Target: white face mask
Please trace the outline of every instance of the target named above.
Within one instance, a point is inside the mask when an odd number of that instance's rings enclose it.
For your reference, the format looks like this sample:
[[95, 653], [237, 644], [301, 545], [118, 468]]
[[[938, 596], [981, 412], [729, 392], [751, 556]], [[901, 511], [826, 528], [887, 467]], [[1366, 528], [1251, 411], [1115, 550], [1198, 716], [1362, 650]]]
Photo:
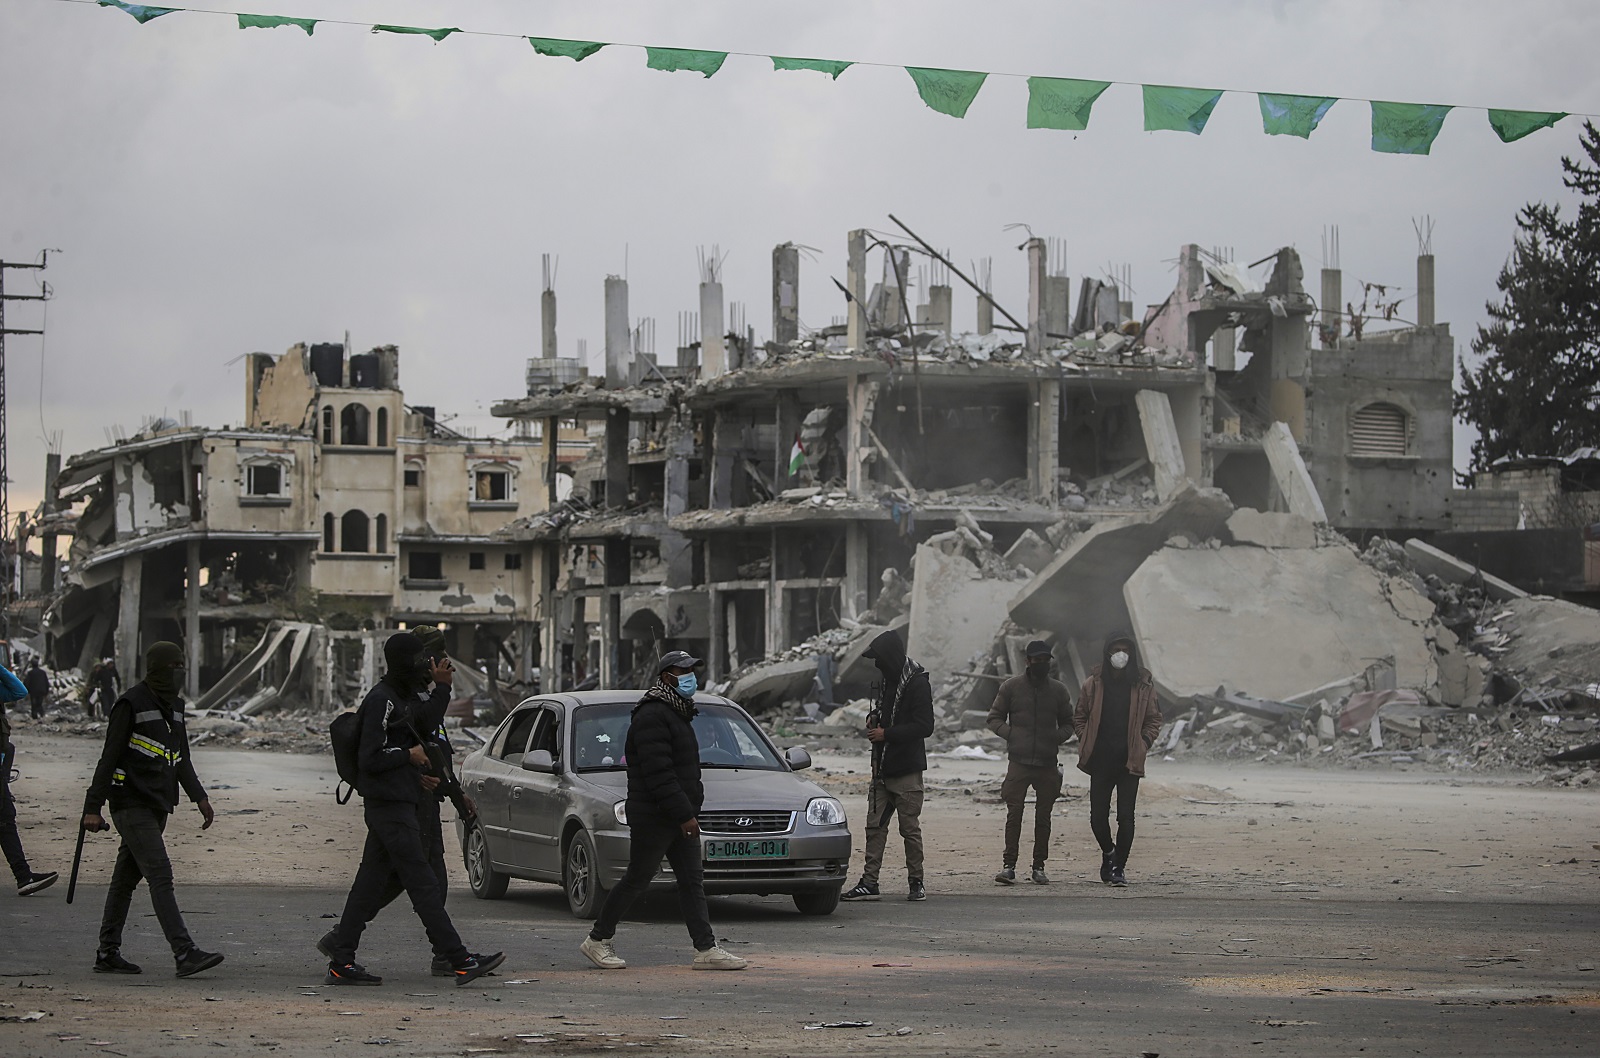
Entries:
[[1114, 669], [1121, 670], [1125, 668], [1130, 660], [1130, 655], [1125, 651], [1118, 650], [1110, 655], [1110, 662]]

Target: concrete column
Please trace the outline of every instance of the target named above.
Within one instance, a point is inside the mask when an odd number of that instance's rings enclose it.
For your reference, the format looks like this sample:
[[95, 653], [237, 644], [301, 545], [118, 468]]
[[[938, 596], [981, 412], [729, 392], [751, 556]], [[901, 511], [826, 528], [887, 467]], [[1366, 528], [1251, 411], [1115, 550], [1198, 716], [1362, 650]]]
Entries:
[[102, 652], [106, 636], [111, 627], [111, 615], [104, 610], [99, 610], [94, 614], [80, 652], [76, 668], [85, 676], [95, 663], [103, 656]]
[[858, 520], [847, 523], [845, 541], [845, 576], [841, 591], [841, 606], [845, 617], [858, 621], [870, 607], [870, 537], [867, 524]]
[[1322, 348], [1335, 348], [1343, 328], [1342, 270], [1338, 269], [1323, 268], [1321, 272], [1320, 344]]
[[720, 592], [714, 588], [708, 588], [709, 637], [709, 656], [707, 660], [707, 679], [709, 683], [720, 682], [725, 673], [722, 658], [727, 640], [722, 611], [722, 598]]
[[1045, 340], [1049, 341], [1051, 335], [1068, 335], [1071, 323], [1070, 312], [1070, 277], [1064, 276], [1045, 276], [1043, 282], [1043, 304]]
[[200, 540], [191, 538], [186, 544], [186, 565], [184, 643], [186, 661], [185, 694], [191, 702], [200, 696], [200, 668], [203, 655], [203, 640], [200, 627]]
[[1034, 237], [1026, 242], [1028, 281], [1026, 352], [1036, 354], [1043, 350], [1045, 327], [1044, 293], [1047, 259], [1047, 248], [1044, 239]]
[[1028, 414], [1028, 470], [1029, 490], [1033, 498], [1047, 506], [1054, 507], [1059, 499], [1056, 484], [1059, 457], [1059, 433], [1061, 388], [1059, 379], [1041, 379], [1030, 384]]
[[789, 626], [786, 593], [779, 578], [780, 560], [776, 528], [769, 531], [769, 570], [766, 597], [767, 612], [765, 624], [766, 641], [765, 646], [765, 657], [774, 657], [789, 647]]
[[626, 409], [611, 409], [605, 424], [605, 457], [604, 473], [606, 506], [613, 508], [627, 506], [630, 481], [628, 451], [631, 417]]
[[732, 417], [731, 410], [720, 410], [713, 413], [711, 449], [710, 509], [729, 509], [733, 506], [732, 491], [735, 459], [741, 435], [739, 427]]
[[773, 342], [780, 346], [797, 339], [799, 335], [798, 304], [799, 256], [797, 247], [792, 243], [786, 243], [774, 248], [772, 258], [772, 280]]
[[931, 285], [928, 290], [928, 304], [927, 309], [928, 321], [947, 336], [953, 334], [953, 317], [952, 288], [947, 285]]
[[1277, 486], [1291, 513], [1299, 514], [1316, 523], [1324, 523], [1328, 521], [1323, 502], [1312, 480], [1288, 425], [1280, 421], [1272, 424], [1263, 436], [1263, 449], [1269, 461]]
[[1435, 258], [1431, 253], [1417, 256], [1417, 317], [1416, 322], [1418, 327], [1432, 327], [1436, 324], [1435, 301]]
[[1236, 371], [1236, 331], [1233, 327], [1224, 325], [1216, 330], [1212, 336], [1212, 366], [1217, 371]]
[[[689, 461], [695, 448], [692, 431], [686, 421], [678, 420], [669, 426], [666, 443], [668, 453], [664, 471], [664, 515], [669, 520], [687, 511], [689, 481]], [[659, 539], [661, 556], [666, 566], [666, 586], [675, 588], [691, 586], [693, 578], [693, 556], [691, 543], [681, 533], [668, 529], [661, 532]]]
[[994, 305], [981, 295], [976, 297], [976, 310], [977, 334], [986, 335], [993, 332]]
[[548, 289], [542, 292], [541, 299], [541, 355], [543, 359], [554, 359], [558, 356], [557, 335], [557, 301], [555, 291]]
[[[42, 534], [41, 569], [41, 593], [47, 596], [54, 591], [57, 568], [57, 533], [51, 528]], [[59, 494], [56, 483], [61, 467], [61, 456], [58, 452], [47, 453], [45, 474], [44, 507], [47, 516], [57, 512]]]
[[791, 451], [800, 433], [802, 420], [798, 391], [793, 389], [784, 389], [777, 392], [775, 408], [775, 434], [776, 480], [779, 491], [794, 487], [798, 484], [797, 478], [789, 473]]
[[143, 554], [135, 553], [123, 557], [121, 564], [121, 579], [118, 610], [118, 623], [115, 636], [115, 660], [126, 687], [142, 678], [141, 638], [140, 633]]
[[559, 605], [555, 586], [560, 545], [541, 541], [534, 546], [537, 581], [536, 585], [538, 596], [538, 629], [540, 641], [540, 692], [549, 693], [559, 688], [560, 651], [559, 634]]
[[846, 464], [847, 490], [852, 498], [860, 498], [863, 494], [866, 481], [865, 454], [874, 449], [868, 431], [872, 422], [878, 386], [863, 375], [852, 375], [847, 382], [847, 396], [848, 400], [845, 460]]
[[1169, 397], [1164, 392], [1153, 390], [1139, 390], [1135, 397], [1149, 459], [1152, 465], [1158, 499], [1165, 503], [1187, 480], [1187, 468]]
[[620, 614], [621, 598], [620, 592], [610, 589], [601, 598], [602, 612], [601, 633], [602, 670], [604, 674], [602, 688], [618, 688], [621, 684], [621, 674], [619, 665], [621, 618]]
[[847, 310], [847, 346], [858, 351], [865, 349], [867, 328], [865, 307], [866, 295], [865, 269], [866, 265], [866, 231], [853, 229], [848, 235], [847, 250], [847, 275], [846, 284], [849, 295]]
[[701, 379], [709, 379], [727, 372], [729, 368], [725, 341], [726, 325], [722, 284], [718, 282], [702, 282], [699, 287], [699, 301], [701, 332]]
[[632, 355], [628, 300], [628, 281], [615, 276], [607, 276], [604, 287], [604, 314], [605, 336], [604, 345], [606, 385], [610, 388], [624, 388], [629, 384]]
[[560, 419], [553, 416], [544, 420], [544, 448], [545, 462], [544, 473], [546, 489], [546, 509], [553, 509], [558, 505], [557, 486], [557, 476], [559, 464], [559, 433]]

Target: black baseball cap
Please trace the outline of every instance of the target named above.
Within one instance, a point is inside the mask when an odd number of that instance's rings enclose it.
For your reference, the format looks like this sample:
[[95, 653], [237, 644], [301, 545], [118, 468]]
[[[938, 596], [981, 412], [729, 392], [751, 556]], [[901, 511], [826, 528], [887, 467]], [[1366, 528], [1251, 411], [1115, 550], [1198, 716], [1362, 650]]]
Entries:
[[1052, 655], [1052, 649], [1049, 643], [1042, 640], [1034, 640], [1027, 645], [1025, 653], [1028, 658], [1049, 657]]
[[658, 664], [658, 673], [670, 668], [678, 668], [691, 669], [701, 664], [701, 661], [685, 651], [675, 650], [663, 655]]

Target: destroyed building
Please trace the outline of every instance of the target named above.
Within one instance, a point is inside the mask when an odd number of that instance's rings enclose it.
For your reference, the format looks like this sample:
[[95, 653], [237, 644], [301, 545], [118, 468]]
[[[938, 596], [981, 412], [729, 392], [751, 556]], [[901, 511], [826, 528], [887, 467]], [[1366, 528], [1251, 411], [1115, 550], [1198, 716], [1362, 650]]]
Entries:
[[[772, 253], [772, 340], [758, 345], [749, 328], [726, 328], [721, 278], [702, 269], [697, 337], [681, 343], [674, 364], [638, 350], [630, 334], [626, 280], [606, 278], [604, 375], [555, 356], [552, 323], [526, 395], [496, 403], [493, 414], [554, 429], [563, 420], [592, 426], [598, 450], [577, 472], [571, 499], [556, 503], [554, 467], [544, 476], [550, 509], [507, 528], [501, 536], [541, 549], [544, 651], [553, 686], [635, 684], [663, 648], [685, 648], [706, 658], [712, 682], [834, 630], [873, 624], [907, 628], [911, 652], [942, 678], [992, 642], [1019, 585], [996, 580], [967, 549], [918, 547], [960, 533], [1009, 558], [1006, 568], [1040, 570], [1070, 536], [1165, 504], [1188, 488], [1216, 489], [1227, 505], [1296, 513], [1348, 532], [1445, 529], [1476, 498], [1452, 487], [1450, 406], [1453, 348], [1448, 327], [1432, 319], [1432, 256], [1419, 259], [1418, 322], [1382, 333], [1343, 334], [1338, 272], [1322, 276], [1327, 310], [1305, 291], [1299, 254], [1286, 247], [1262, 259], [1265, 281], [1192, 245], [1182, 247], [1173, 293], [1138, 315], [1117, 284], [1083, 278], [1076, 297], [1043, 238], [1027, 240], [1027, 307], [1019, 317], [914, 235], [900, 247], [858, 230], [849, 234], [844, 322], [802, 334], [798, 325], [799, 253], [790, 243]], [[979, 333], [953, 333], [951, 272], [973, 289]], [[778, 676], [808, 691], [817, 668], [814, 650]], [[933, 277], [911, 305], [910, 253], [930, 258]], [[1033, 627], [1062, 631], [1072, 615], [1051, 614]], [[1107, 635], [1102, 618], [1085, 617], [1084, 637]]]
[[432, 407], [408, 405], [400, 387], [398, 350], [390, 345], [350, 356], [342, 343], [296, 345], [280, 357], [257, 352], [245, 358], [245, 419], [240, 428], [209, 429], [156, 419], [131, 438], [69, 458], [52, 483], [47, 505], [73, 534], [66, 583], [51, 601], [44, 626], [54, 666], [83, 668], [113, 653], [127, 678], [135, 675], [145, 647], [161, 638], [181, 641], [189, 652], [188, 694], [211, 686], [249, 652], [272, 621], [298, 622], [281, 678], [323, 706], [359, 695], [358, 682], [373, 673], [373, 646], [360, 630], [418, 623], [440, 623], [452, 654], [526, 681], [538, 661], [535, 624], [539, 553], [495, 535], [504, 526], [544, 508], [542, 441], [535, 436], [493, 440], [467, 436], [442, 425]]

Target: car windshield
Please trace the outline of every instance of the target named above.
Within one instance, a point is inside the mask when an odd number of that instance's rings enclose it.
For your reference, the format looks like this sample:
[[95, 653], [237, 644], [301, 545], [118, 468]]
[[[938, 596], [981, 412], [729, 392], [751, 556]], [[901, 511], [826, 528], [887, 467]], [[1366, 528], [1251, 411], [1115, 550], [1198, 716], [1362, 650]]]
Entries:
[[[726, 705], [700, 704], [693, 725], [700, 747], [700, 764], [706, 768], [743, 768], [781, 770], [783, 765], [748, 717], [740, 710]], [[635, 702], [583, 706], [575, 710], [573, 724], [573, 762], [577, 771], [621, 770], [626, 768], [625, 742]]]

